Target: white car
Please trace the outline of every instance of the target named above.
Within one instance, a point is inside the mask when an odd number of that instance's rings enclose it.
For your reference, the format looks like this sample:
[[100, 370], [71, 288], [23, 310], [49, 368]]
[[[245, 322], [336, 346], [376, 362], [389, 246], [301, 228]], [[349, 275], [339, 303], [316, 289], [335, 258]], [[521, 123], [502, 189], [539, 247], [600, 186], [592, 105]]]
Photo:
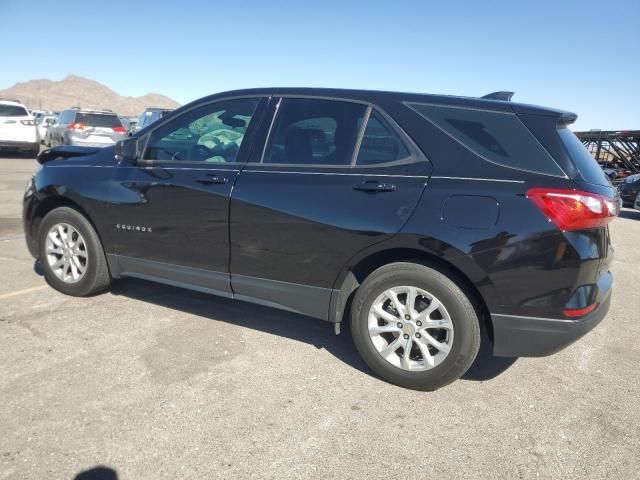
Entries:
[[50, 126], [55, 123], [56, 117], [55, 115], [45, 115], [36, 120], [36, 124], [38, 132], [38, 136], [40, 143], [45, 143], [46, 134]]
[[0, 99], [0, 151], [12, 151], [27, 152], [34, 157], [38, 154], [39, 150], [38, 132], [33, 118], [25, 106], [18, 101]]

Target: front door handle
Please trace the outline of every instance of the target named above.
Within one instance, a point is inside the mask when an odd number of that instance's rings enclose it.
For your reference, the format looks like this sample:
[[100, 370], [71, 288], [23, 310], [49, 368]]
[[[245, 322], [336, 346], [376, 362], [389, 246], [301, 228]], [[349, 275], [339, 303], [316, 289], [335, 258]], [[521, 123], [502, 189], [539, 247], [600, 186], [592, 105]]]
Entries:
[[225, 184], [228, 182], [228, 178], [226, 177], [215, 174], [206, 174], [205, 176], [201, 177], [196, 180], [198, 183], [205, 184]]
[[384, 183], [374, 180], [370, 180], [354, 185], [353, 189], [361, 191], [376, 193], [377, 192], [391, 192], [396, 190], [396, 185], [389, 183]]

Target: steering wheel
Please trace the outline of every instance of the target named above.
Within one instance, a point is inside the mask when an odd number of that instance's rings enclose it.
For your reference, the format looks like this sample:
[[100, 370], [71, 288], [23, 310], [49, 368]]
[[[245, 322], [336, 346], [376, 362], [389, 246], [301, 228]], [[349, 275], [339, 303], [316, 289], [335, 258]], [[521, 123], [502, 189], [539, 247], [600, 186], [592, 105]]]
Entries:
[[193, 161], [203, 161], [207, 159], [217, 155], [213, 150], [206, 146], [201, 144], [196, 144], [191, 148], [190, 155], [190, 159]]

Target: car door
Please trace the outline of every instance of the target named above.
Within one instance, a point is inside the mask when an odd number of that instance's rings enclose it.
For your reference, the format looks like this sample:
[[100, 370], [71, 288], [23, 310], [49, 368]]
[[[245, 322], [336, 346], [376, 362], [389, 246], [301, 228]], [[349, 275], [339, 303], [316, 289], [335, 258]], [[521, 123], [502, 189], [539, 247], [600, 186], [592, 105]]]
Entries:
[[228, 266], [229, 261], [228, 214], [230, 193], [250, 147], [255, 118], [260, 109], [260, 97], [228, 99], [208, 102], [168, 118], [138, 140], [144, 146], [136, 164], [121, 164], [116, 169], [114, 201], [110, 206], [110, 264], [115, 263], [119, 273], [189, 286], [217, 293], [230, 294]]
[[279, 99], [265, 147], [256, 151], [239, 176], [232, 194], [230, 210], [231, 261], [230, 266], [232, 288], [237, 297], [273, 305], [326, 320], [332, 290], [338, 273], [356, 253], [397, 233], [408, 219], [424, 188], [430, 171], [429, 162], [390, 118], [366, 103], [326, 99], [288, 97]]

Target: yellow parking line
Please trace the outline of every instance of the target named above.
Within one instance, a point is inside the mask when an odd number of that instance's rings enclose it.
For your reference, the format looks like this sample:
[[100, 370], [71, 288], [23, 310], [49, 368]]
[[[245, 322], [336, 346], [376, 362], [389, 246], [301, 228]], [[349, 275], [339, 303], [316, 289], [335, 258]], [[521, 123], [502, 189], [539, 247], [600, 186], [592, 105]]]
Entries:
[[49, 287], [47, 286], [49, 285], [40, 285], [42, 286], [33, 287], [25, 289], [7, 293], [4, 294], [0, 294], [0, 300], [29, 293], [36, 291], [42, 290]]

